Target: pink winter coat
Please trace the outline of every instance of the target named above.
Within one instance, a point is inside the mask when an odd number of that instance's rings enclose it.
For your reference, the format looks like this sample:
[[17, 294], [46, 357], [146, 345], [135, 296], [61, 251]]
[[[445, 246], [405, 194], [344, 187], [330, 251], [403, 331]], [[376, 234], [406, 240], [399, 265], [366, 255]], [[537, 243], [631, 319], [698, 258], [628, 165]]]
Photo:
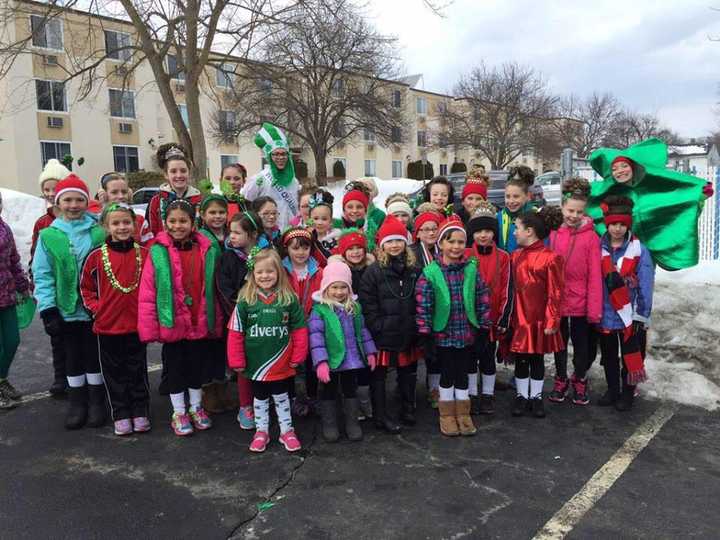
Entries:
[[[202, 289], [200, 295], [200, 302], [197, 319], [197, 324], [193, 326], [190, 308], [184, 302], [185, 295], [180, 255], [171, 238], [166, 232], [162, 231], [155, 238], [155, 242], [168, 248], [173, 292], [174, 325], [171, 329], [160, 325], [157, 314], [155, 270], [152, 257], [148, 256], [142, 275], [139, 293], [138, 308], [138, 331], [141, 342], [158, 342], [165, 343], [183, 340], [196, 340], [208, 337], [221, 337], [223, 333], [223, 318], [219, 300], [215, 300], [215, 324], [213, 333], [208, 331], [207, 322], [204, 280], [199, 285]], [[193, 241], [199, 245], [202, 271], [199, 275], [204, 276], [205, 261], [207, 253], [211, 246], [210, 241], [203, 234], [193, 233]]]
[[561, 315], [566, 316], [586, 317], [590, 323], [597, 323], [601, 321], [603, 302], [600, 239], [594, 230], [593, 223], [590, 218], [585, 217], [579, 228], [573, 229], [563, 224], [560, 229], [551, 233], [550, 240], [550, 246], [553, 251], [564, 258], [564, 287], [562, 296]]

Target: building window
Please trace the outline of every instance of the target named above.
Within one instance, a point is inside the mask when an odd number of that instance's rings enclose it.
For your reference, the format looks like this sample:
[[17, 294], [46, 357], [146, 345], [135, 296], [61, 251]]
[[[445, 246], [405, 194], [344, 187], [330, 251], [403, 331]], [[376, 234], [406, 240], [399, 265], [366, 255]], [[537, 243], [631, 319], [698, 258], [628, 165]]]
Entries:
[[228, 111], [221, 110], [219, 113], [219, 123], [220, 131], [224, 133], [228, 133], [234, 131], [236, 126], [236, 113], [232, 111]]
[[188, 113], [187, 106], [179, 103], [178, 108], [184, 124], [186, 128], [189, 128], [189, 118]]
[[400, 90], [394, 90], [392, 94], [392, 102], [393, 106], [397, 108], [401, 107], [401, 99], [402, 95]]
[[403, 169], [403, 162], [400, 160], [393, 160], [392, 163], [392, 178], [398, 178], [402, 177]]
[[233, 77], [235, 70], [235, 66], [232, 64], [224, 63], [217, 67], [216, 80], [217, 86], [227, 88], [232, 88], [233, 84]]
[[185, 74], [183, 70], [179, 67], [178, 63], [178, 59], [176, 55], [169, 54], [166, 56], [167, 68], [167, 72], [171, 79], [175, 79], [181, 81], [185, 81]]
[[268, 79], [263, 79], [259, 81], [258, 82], [258, 87], [261, 93], [267, 96], [270, 96], [272, 92], [272, 80]]
[[375, 176], [376, 174], [376, 160], [364, 160], [364, 176]]
[[363, 141], [364, 141], [368, 143], [374, 143], [376, 139], [375, 134], [375, 133], [372, 129], [368, 128], [364, 128], [363, 131]]
[[417, 146], [422, 148], [427, 146], [427, 135], [426, 131], [422, 130], [418, 130], [420, 131], [417, 131]]
[[427, 102], [426, 98], [422, 97], [417, 97], [416, 100], [416, 113], [420, 115], [426, 115], [427, 113]]
[[37, 105], [39, 110], [61, 112], [67, 111], [64, 87], [64, 83], [58, 81], [36, 80]]
[[130, 38], [130, 34], [120, 32], [105, 30], [105, 38], [106, 54], [108, 58], [117, 60], [126, 61], [130, 59], [132, 52], [130, 48], [131, 44]]
[[439, 175], [442, 176], [446, 176], [448, 173], [448, 168], [447, 164], [440, 164], [439, 167]]
[[391, 133], [391, 142], [396, 143], [401, 143], [402, 141], [402, 131], [400, 127], [393, 127]]
[[134, 97], [134, 92], [126, 90], [109, 89], [110, 113], [112, 117], [127, 118], [135, 118]]
[[234, 165], [238, 163], [239, 161], [239, 156], [237, 155], [220, 155], [221, 165], [221, 170], [225, 168], [226, 166], [230, 165]]
[[38, 47], [55, 50], [63, 50], [63, 44], [62, 21], [58, 19], [47, 19], [43, 16], [31, 15], [32, 45]]
[[343, 79], [336, 79], [332, 84], [332, 88], [331, 92], [333, 97], [340, 98], [344, 95], [344, 90], [345, 88]]
[[138, 148], [130, 146], [113, 146], [114, 166], [114, 171], [127, 173], [137, 171], [139, 170]]
[[443, 101], [437, 103], [436, 107], [437, 111], [439, 114], [443, 114], [447, 112], [447, 103]]
[[[346, 158], [341, 158], [337, 157], [333, 159], [333, 168], [332, 172], [333, 176], [342, 177], [347, 178], [347, 162]], [[342, 166], [342, 171], [338, 170], [338, 166]]]
[[71, 144], [66, 142], [41, 142], [41, 154], [42, 166], [44, 167], [47, 162], [51, 159], [56, 159], [60, 161], [67, 155], [71, 155]]

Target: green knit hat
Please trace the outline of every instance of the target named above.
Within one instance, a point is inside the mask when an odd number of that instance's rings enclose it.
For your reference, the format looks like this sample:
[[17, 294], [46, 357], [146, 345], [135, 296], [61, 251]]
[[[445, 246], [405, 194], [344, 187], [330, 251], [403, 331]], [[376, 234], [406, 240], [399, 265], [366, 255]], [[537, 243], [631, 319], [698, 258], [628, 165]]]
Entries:
[[[263, 152], [265, 157], [269, 164], [273, 178], [273, 182], [285, 187], [291, 183], [295, 176], [294, 166], [289, 147], [288, 139], [280, 128], [265, 121], [255, 138], [255, 143]], [[272, 151], [283, 148], [288, 154], [288, 161], [286, 166], [283, 170], [279, 170], [271, 158]]]

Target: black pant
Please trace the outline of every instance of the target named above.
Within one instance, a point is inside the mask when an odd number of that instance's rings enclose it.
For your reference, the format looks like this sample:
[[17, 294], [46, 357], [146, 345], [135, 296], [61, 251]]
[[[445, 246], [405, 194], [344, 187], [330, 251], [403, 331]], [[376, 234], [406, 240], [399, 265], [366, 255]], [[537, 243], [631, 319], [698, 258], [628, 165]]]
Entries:
[[113, 421], [136, 417], [149, 416], [149, 394], [147, 376], [146, 347], [140, 340], [137, 333], [119, 335], [98, 335], [100, 350], [100, 359], [103, 376], [111, 407]]
[[330, 382], [321, 384], [320, 397], [321, 400], [335, 400], [338, 394], [339, 387], [344, 398], [355, 398], [357, 389], [357, 374], [359, 370], [344, 370], [346, 371], [330, 372]]
[[170, 394], [175, 394], [183, 392], [189, 388], [200, 389], [203, 383], [204, 359], [205, 353], [202, 340], [183, 340], [172, 343], [166, 343], [163, 348], [164, 353], [163, 359], [167, 381], [167, 389]]
[[254, 398], [263, 401], [268, 400], [271, 395], [279, 395], [288, 392], [291, 379], [282, 379], [284, 380], [272, 381], [260, 381], [252, 380], [251, 383]]
[[318, 394], [318, 381], [317, 377], [312, 361], [310, 354], [308, 354], [305, 363], [305, 381], [306, 391], [308, 398], [315, 399]]
[[[627, 378], [627, 367], [622, 359], [620, 355], [624, 352], [624, 347], [623, 330], [612, 332], [608, 334], [603, 333], [599, 334], [599, 340], [601, 352], [601, 360], [605, 373], [608, 390], [616, 394], [619, 393], [621, 387], [630, 386], [626, 384]], [[644, 360], [646, 352], [647, 332], [643, 330], [637, 333], [637, 337], [640, 342], [641, 354]], [[622, 362], [622, 370], [619, 369]]]
[[369, 367], [365, 367], [357, 370], [357, 380], [358, 386], [369, 386], [372, 378], [372, 372]]
[[536, 380], [540, 380], [544, 379], [544, 356], [541, 354], [533, 354], [515, 353], [515, 377], [517, 378], [524, 379], [529, 377]]
[[54, 375], [56, 379], [64, 379], [66, 376], [66, 357], [63, 334], [59, 335], [50, 335], [51, 350], [53, 362]]
[[484, 341], [484, 344], [479, 349], [479, 366], [482, 374], [490, 376], [496, 374], [496, 357], [495, 359], [497, 343], [493, 341]]
[[584, 379], [594, 359], [597, 345], [592, 342], [596, 340], [595, 333], [591, 325], [585, 317], [564, 317], [561, 319], [560, 330], [565, 346], [565, 350], [554, 353], [556, 371], [556, 375], [561, 378], [566, 379], [567, 375], [568, 346], [569, 340], [572, 341], [574, 351], [573, 360], [574, 371], [577, 378]]
[[81, 376], [87, 374], [98, 374], [101, 372], [99, 363], [98, 344], [97, 338], [92, 330], [92, 323], [89, 321], [65, 321], [63, 324], [63, 347], [65, 352], [66, 364], [66, 373], [68, 377]]
[[457, 348], [439, 347], [436, 348], [437, 357], [440, 367], [440, 387], [445, 388], [455, 388], [461, 390], [468, 389], [468, 374], [475, 362], [474, 357], [474, 349], [472, 345], [461, 349]]
[[[416, 374], [417, 368], [417, 363], [413, 363], [405, 366], [399, 366], [394, 369], [396, 369], [398, 381], [405, 375], [411, 376], [410, 375]], [[378, 366], [371, 373], [372, 380], [376, 382], [381, 382], [384, 384], [388, 368], [387, 366]]]
[[428, 345], [424, 351], [424, 359], [426, 367], [426, 372], [428, 375], [433, 374], [440, 374], [441, 372], [439, 359], [438, 358], [437, 347], [433, 344], [432, 346]]
[[209, 383], [224, 382], [226, 379], [226, 367], [227, 363], [226, 354], [226, 342], [224, 338], [214, 339], [204, 339], [199, 341], [203, 351], [203, 355], [199, 359], [204, 365], [203, 384]]

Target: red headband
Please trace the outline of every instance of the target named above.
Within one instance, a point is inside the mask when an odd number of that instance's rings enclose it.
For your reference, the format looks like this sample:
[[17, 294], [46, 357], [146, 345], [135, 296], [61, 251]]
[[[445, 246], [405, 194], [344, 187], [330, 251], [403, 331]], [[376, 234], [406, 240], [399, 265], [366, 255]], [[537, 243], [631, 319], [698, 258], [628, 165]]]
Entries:
[[609, 214], [604, 216], [604, 222], [606, 226], [616, 223], [621, 223], [625, 225], [628, 229], [632, 229], [632, 216], [625, 214]]
[[363, 192], [359, 190], [351, 190], [344, 195], [343, 200], [343, 209], [348, 202], [352, 201], [356, 201], [361, 202], [366, 209], [367, 209], [369, 202], [367, 195]]
[[619, 162], [624, 162], [631, 166], [632, 167], [633, 166], [633, 162], [629, 158], [622, 156], [618, 156], [612, 161], [611, 166]]

